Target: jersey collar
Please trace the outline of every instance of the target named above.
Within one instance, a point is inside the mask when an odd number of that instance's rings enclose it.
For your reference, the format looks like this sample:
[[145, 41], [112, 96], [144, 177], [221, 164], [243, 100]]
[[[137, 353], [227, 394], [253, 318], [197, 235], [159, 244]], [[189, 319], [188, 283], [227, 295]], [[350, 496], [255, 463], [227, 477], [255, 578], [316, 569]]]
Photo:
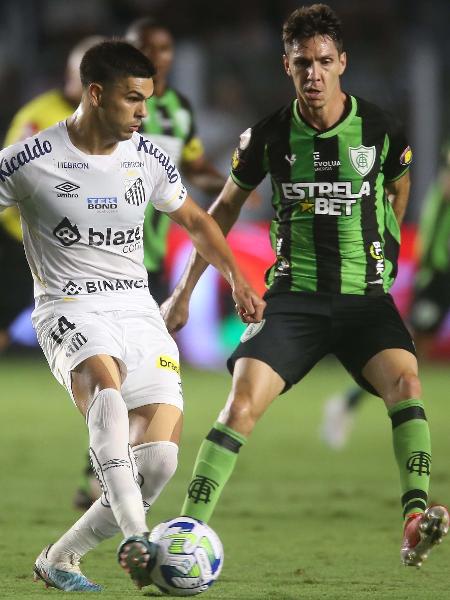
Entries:
[[321, 131], [313, 127], [304, 120], [300, 113], [297, 99], [294, 100], [292, 106], [292, 112], [295, 123], [306, 133], [311, 136], [322, 138], [327, 138], [335, 136], [349, 124], [355, 115], [357, 110], [357, 101], [353, 96], [347, 95], [345, 110], [340, 120], [330, 128], [325, 130]]

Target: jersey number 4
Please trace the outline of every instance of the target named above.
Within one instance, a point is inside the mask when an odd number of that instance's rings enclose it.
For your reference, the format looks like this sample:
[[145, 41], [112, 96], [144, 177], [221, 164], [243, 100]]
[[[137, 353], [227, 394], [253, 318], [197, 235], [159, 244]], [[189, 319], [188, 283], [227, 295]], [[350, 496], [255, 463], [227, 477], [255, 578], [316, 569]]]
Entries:
[[51, 330], [50, 334], [52, 338], [56, 343], [61, 344], [63, 340], [64, 335], [67, 331], [75, 329], [75, 324], [68, 321], [65, 316], [61, 316], [58, 320], [57, 326], [55, 329]]

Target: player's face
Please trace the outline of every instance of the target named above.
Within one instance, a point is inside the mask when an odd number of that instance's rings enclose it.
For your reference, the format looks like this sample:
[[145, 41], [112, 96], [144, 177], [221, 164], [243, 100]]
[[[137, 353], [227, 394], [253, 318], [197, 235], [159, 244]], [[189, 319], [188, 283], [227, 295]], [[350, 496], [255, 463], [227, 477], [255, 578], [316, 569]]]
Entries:
[[156, 70], [156, 78], [166, 78], [172, 65], [174, 54], [174, 48], [173, 39], [171, 35], [167, 30], [158, 28], [144, 29], [137, 42], [137, 47], [153, 64]]
[[117, 141], [123, 141], [131, 138], [132, 134], [140, 129], [142, 121], [147, 115], [146, 101], [152, 96], [154, 87], [152, 78], [139, 78], [129, 77], [127, 78], [119, 79], [103, 88], [99, 97], [99, 113], [105, 133]]
[[295, 41], [288, 47], [284, 56], [284, 64], [286, 72], [292, 79], [300, 102], [304, 104], [311, 110], [317, 110], [323, 108], [340, 94], [340, 77], [346, 68], [346, 56], [343, 51], [340, 56], [333, 40], [327, 36], [318, 35], [311, 38]]

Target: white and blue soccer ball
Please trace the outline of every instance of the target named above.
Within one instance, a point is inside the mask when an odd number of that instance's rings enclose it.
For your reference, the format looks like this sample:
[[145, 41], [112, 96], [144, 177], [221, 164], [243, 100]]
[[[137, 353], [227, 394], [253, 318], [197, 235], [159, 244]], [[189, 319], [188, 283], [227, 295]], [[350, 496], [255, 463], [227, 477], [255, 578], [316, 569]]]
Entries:
[[208, 590], [217, 579], [222, 569], [224, 557], [222, 544], [217, 534], [206, 524], [201, 521], [187, 517], [179, 517], [159, 524], [153, 529], [150, 535], [150, 540], [158, 544], [159, 548], [157, 553], [155, 565], [151, 573], [153, 583], [165, 594], [179, 596], [188, 596], [195, 595]]

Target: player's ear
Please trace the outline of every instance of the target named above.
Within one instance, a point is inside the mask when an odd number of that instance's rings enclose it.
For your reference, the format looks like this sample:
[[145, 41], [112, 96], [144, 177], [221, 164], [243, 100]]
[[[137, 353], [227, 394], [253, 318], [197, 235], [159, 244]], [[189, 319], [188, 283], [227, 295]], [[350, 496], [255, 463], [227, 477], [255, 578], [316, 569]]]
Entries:
[[96, 107], [101, 106], [102, 101], [103, 89], [103, 85], [96, 83], [90, 83], [88, 90], [88, 95], [90, 102], [91, 106]]
[[341, 53], [339, 56], [340, 69], [339, 70], [339, 75], [342, 75], [344, 72], [346, 68], [347, 63], [347, 59], [346, 52], [341, 52]]
[[289, 77], [292, 77], [292, 75], [289, 64], [289, 58], [287, 54], [283, 54], [283, 63], [285, 71]]

